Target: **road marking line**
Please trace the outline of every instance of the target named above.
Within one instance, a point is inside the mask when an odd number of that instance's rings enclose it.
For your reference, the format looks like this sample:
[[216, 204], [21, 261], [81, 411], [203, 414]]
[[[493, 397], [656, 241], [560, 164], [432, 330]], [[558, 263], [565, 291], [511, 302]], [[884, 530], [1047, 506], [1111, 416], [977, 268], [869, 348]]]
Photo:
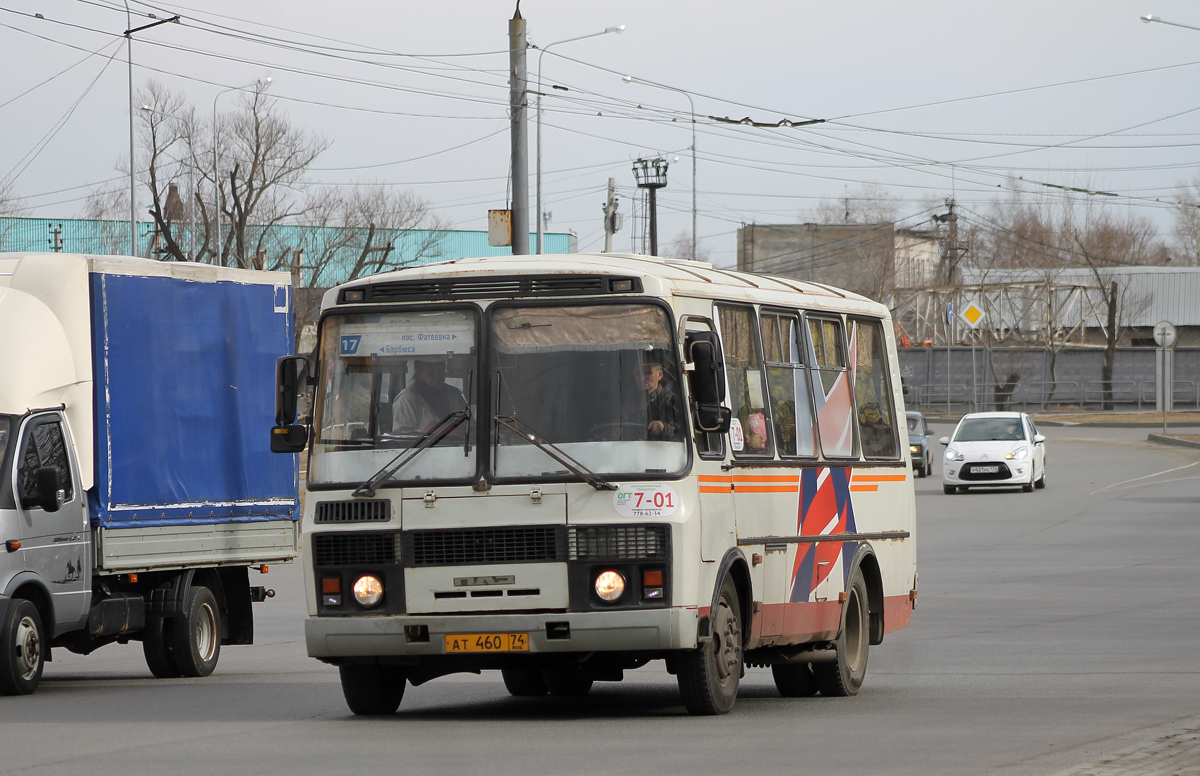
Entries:
[[1095, 495], [1122, 485], [1148, 479], [1200, 465], [1200, 460], [1186, 465], [1123, 481], [1111, 484], [1091, 492], [1087, 495]]

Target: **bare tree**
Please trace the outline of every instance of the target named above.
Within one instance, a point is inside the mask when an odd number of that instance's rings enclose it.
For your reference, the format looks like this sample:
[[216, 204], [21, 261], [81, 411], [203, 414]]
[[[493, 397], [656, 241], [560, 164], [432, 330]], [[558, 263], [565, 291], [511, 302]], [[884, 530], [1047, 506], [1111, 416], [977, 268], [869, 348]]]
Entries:
[[869, 224], [894, 223], [898, 218], [901, 202], [876, 182], [865, 182], [852, 190], [848, 189], [842, 198], [826, 198], [819, 200], [815, 207], [800, 213], [800, 221], [825, 224]]
[[689, 260], [694, 260], [708, 262], [712, 253], [696, 241], [690, 231], [679, 232], [675, 237], [665, 248], [663, 255], [673, 258]]
[[0, 179], [0, 216], [4, 216], [11, 217], [24, 215], [27, 211], [24, 201], [16, 195], [14, 182], [9, 179]]
[[1190, 266], [1200, 265], [1200, 174], [1190, 181], [1179, 184], [1181, 191], [1174, 208], [1174, 222], [1172, 246], [1177, 263]]
[[[140, 130], [142, 157], [139, 161], [139, 169], [145, 170], [141, 178], [151, 197], [150, 213], [156, 226], [150, 252], [159, 250], [178, 262], [190, 259], [181, 246], [179, 238], [183, 221], [194, 207], [189, 196], [186, 201], [178, 195], [176, 179], [193, 180], [198, 165], [195, 142], [197, 126], [194, 107], [188, 104], [180, 94], [171, 92], [152, 80], [137, 96], [142, 105]], [[157, 245], [159, 239], [164, 243], [160, 250]]]

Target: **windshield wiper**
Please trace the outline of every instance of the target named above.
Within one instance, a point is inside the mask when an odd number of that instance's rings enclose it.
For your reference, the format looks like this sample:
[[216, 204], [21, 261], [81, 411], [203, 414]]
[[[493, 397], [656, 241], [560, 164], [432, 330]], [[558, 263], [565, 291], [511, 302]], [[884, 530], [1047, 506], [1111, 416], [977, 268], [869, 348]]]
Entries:
[[584, 466], [542, 435], [514, 416], [497, 415], [493, 415], [494, 422], [512, 432], [524, 441], [537, 447], [576, 476], [597, 490], [617, 490], [617, 486], [604, 480]]
[[352, 496], [358, 498], [373, 498], [378, 486], [390, 478], [423, 451], [435, 445], [451, 433], [471, 416], [468, 408], [450, 413], [418, 438], [412, 447], [400, 453], [354, 490]]

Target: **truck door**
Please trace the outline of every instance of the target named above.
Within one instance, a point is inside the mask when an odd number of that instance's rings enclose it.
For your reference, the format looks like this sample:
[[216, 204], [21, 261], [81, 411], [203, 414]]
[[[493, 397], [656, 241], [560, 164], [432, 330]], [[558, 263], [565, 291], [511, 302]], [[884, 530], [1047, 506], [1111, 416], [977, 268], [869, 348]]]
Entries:
[[[22, 534], [21, 542], [25, 568], [38, 574], [52, 594], [55, 616], [55, 633], [78, 626], [89, 609], [91, 589], [91, 549], [84, 495], [80, 487], [70, 437], [58, 412], [32, 416], [27, 420], [22, 431], [15, 479]], [[63, 504], [57, 511], [49, 512], [37, 504], [36, 471], [45, 467], [58, 469], [64, 492]]]

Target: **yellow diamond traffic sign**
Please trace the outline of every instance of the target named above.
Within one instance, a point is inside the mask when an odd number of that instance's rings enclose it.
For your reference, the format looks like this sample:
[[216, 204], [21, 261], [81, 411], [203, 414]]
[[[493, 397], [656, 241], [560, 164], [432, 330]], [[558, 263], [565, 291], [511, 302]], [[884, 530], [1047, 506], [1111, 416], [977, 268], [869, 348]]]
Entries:
[[973, 327], [977, 327], [979, 323], [984, 316], [984, 311], [972, 302], [961, 313], [962, 318], [968, 322]]

